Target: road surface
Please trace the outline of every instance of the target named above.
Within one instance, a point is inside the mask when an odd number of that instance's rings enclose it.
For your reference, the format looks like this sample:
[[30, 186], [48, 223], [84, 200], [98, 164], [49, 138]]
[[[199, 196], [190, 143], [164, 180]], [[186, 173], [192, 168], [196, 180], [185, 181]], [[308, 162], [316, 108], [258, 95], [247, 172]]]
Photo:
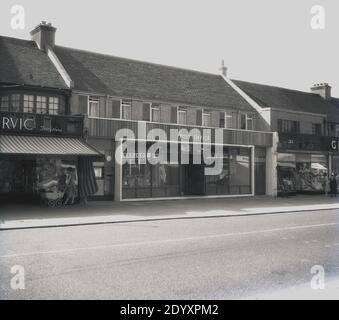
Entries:
[[[313, 293], [310, 285], [313, 275], [310, 269], [315, 265], [321, 265], [325, 271], [325, 284], [339, 277], [339, 212], [335, 210], [266, 215], [162, 221], [122, 223], [101, 225], [0, 231], [0, 299], [229, 299], [265, 297], [275, 297], [280, 290], [290, 293], [289, 297], [293, 298], [294, 288], [302, 286], [306, 292]], [[19, 279], [19, 284], [23, 278], [25, 289], [13, 288], [13, 277], [20, 275], [13, 266], [23, 267], [24, 277]], [[335, 291], [331, 291], [331, 295], [335, 295]]]

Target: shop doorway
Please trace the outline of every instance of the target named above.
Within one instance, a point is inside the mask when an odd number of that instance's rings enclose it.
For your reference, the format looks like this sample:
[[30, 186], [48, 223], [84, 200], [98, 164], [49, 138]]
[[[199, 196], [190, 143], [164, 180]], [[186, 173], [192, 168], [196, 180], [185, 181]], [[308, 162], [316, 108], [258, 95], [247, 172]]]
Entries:
[[183, 175], [183, 192], [185, 196], [200, 195], [205, 195], [205, 177], [204, 170], [205, 166], [201, 164], [189, 164], [187, 165], [182, 165]]

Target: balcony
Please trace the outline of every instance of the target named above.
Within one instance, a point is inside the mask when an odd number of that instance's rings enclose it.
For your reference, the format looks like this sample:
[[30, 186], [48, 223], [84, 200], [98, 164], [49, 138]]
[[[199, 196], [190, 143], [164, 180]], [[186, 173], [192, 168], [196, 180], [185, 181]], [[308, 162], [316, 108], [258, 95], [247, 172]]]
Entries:
[[[121, 129], [130, 129], [134, 134], [135, 138], [141, 139], [145, 137], [138, 137], [138, 121], [114, 119], [108, 119], [88, 118], [88, 131], [89, 137], [106, 138], [114, 139], [118, 130]], [[264, 132], [230, 129], [223, 129], [223, 144], [248, 145], [252, 145], [264, 147], [268, 147], [272, 146], [272, 133], [268, 132]], [[146, 124], [146, 133], [153, 129], [162, 129], [166, 134], [168, 140], [170, 140], [170, 129], [185, 129], [189, 132], [193, 129], [198, 130], [199, 134], [203, 135], [203, 129], [209, 129], [211, 133], [210, 141], [214, 143], [214, 133], [216, 128], [206, 128], [197, 126], [197, 127], [173, 124], [156, 123], [148, 122], [142, 122]]]

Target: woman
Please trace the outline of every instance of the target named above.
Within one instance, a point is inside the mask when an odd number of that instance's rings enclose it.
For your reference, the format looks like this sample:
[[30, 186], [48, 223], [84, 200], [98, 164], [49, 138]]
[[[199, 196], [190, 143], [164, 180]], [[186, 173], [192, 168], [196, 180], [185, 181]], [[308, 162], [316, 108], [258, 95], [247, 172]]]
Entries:
[[332, 198], [332, 196], [336, 197], [337, 191], [337, 184], [336, 177], [333, 172], [331, 175], [330, 182], [330, 194]]
[[74, 169], [70, 167], [68, 169], [67, 167], [66, 183], [66, 187], [65, 191], [66, 195], [66, 199], [64, 203], [66, 206], [71, 199], [71, 203], [69, 204], [74, 204], [74, 200], [76, 192], [75, 180], [74, 175]]

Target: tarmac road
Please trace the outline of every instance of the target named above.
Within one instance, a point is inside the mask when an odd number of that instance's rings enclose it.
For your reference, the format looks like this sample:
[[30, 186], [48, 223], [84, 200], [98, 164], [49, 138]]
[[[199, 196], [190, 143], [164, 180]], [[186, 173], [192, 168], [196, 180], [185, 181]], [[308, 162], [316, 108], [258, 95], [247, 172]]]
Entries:
[[[0, 299], [228, 299], [266, 297], [276, 298], [276, 291], [287, 290], [289, 299], [298, 292], [293, 287], [303, 286], [305, 290], [300, 298], [304, 297], [313, 292], [310, 285], [312, 277], [311, 268], [315, 265], [323, 265], [325, 272], [325, 283], [339, 276], [339, 210], [329, 210], [265, 215], [161, 221], [135, 222], [99, 225], [0, 231]], [[11, 274], [11, 268], [16, 265], [23, 266], [25, 290], [11, 288], [15, 274]], [[339, 291], [331, 290], [331, 298], [339, 298]]]

